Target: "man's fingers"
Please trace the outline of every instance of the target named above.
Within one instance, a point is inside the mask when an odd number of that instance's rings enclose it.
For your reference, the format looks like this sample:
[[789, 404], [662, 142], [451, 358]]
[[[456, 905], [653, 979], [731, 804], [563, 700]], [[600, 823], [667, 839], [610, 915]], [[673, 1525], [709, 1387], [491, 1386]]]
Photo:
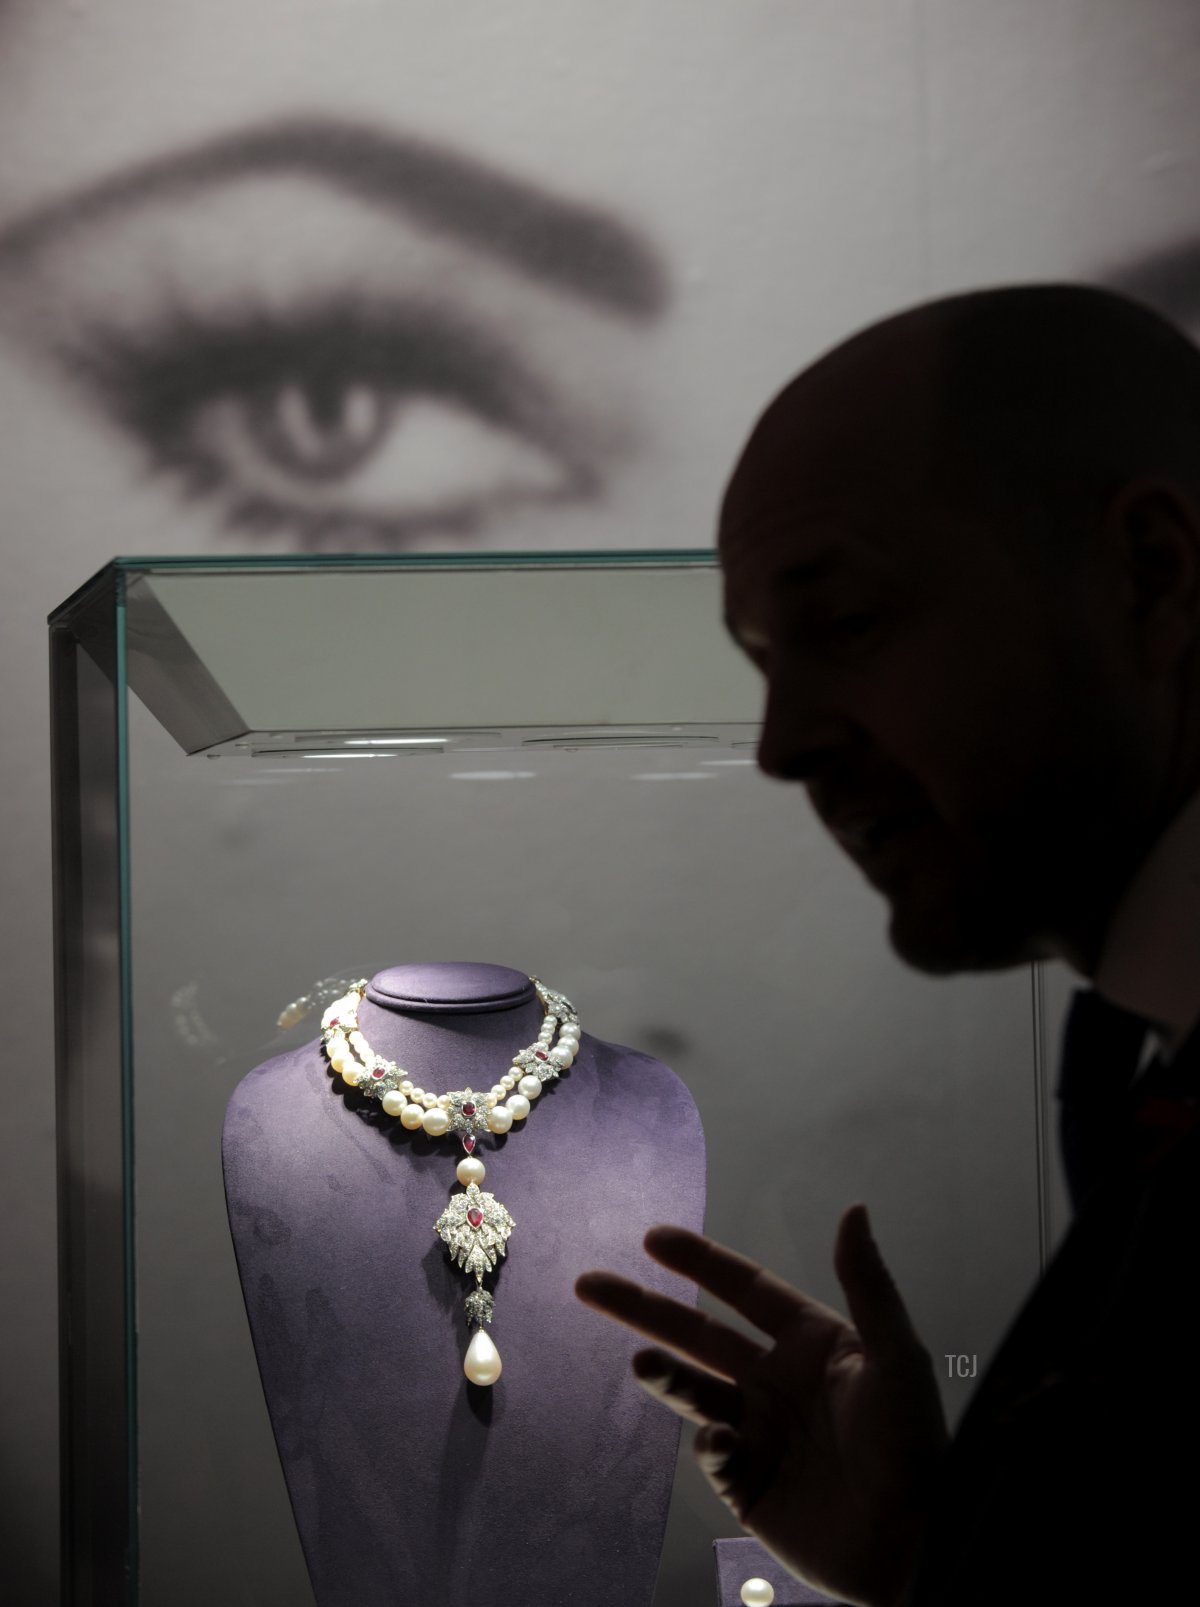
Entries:
[[582, 1275], [575, 1284], [576, 1294], [585, 1304], [625, 1324], [639, 1333], [720, 1374], [731, 1380], [761, 1359], [764, 1350], [748, 1338], [727, 1327], [708, 1314], [657, 1293], [615, 1273], [597, 1271]]
[[[843, 1326], [846, 1320], [749, 1259], [692, 1230], [666, 1225], [653, 1228], [644, 1236], [647, 1252], [664, 1267], [699, 1284], [775, 1339], [802, 1322], [814, 1322], [813, 1334], [820, 1333], [827, 1322]], [[703, 1312], [650, 1291], [614, 1273], [590, 1273], [579, 1279], [575, 1289], [585, 1302], [695, 1362], [734, 1380], [766, 1350]], [[871, 1233], [865, 1206], [855, 1203], [842, 1216], [835, 1241], [834, 1267], [846, 1297], [851, 1319], [868, 1355], [908, 1354], [921, 1347], [903, 1301]]]
[[632, 1363], [634, 1376], [646, 1391], [684, 1418], [699, 1425], [717, 1421], [736, 1424], [742, 1417], [742, 1397], [737, 1387], [702, 1370], [691, 1366], [661, 1350], [647, 1350], [636, 1353]]
[[750, 1503], [745, 1486], [744, 1471], [745, 1449], [739, 1436], [732, 1426], [725, 1423], [715, 1423], [699, 1429], [694, 1439], [693, 1452], [698, 1465], [719, 1497], [725, 1502], [740, 1520], [749, 1509]]
[[865, 1206], [859, 1203], [848, 1208], [839, 1222], [834, 1251], [834, 1269], [847, 1298], [849, 1312], [867, 1354], [884, 1355], [901, 1350], [906, 1352], [920, 1344], [903, 1301], [872, 1235]]
[[757, 1263], [700, 1234], [684, 1228], [664, 1225], [649, 1229], [644, 1240], [646, 1251], [665, 1268], [689, 1278], [736, 1310], [764, 1332], [775, 1338], [802, 1314], [827, 1312], [825, 1308]]

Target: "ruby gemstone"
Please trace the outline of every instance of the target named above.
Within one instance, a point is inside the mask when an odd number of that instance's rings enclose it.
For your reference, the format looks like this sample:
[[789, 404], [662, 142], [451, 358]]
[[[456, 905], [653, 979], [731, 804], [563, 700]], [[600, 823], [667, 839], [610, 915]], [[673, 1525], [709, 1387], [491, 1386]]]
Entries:
[[538, 1050], [540, 1051], [535, 1051], [535, 1058], [545, 1062], [548, 1058], [548, 1056], [545, 1052]]
[[475, 1114], [476, 1110], [476, 1105], [471, 1102], [464, 1102], [461, 1108], [464, 1115], [471, 1116]]
[[483, 1220], [483, 1214], [481, 1210], [473, 1207], [467, 1211], [467, 1219], [471, 1226], [475, 1227], [479, 1227]]
[[383, 1069], [377, 1067], [371, 1072], [374, 1079], [381, 1079], [385, 1074]]
[[462, 1138], [462, 1143], [464, 1148], [468, 1154], [472, 1153], [476, 1145], [477, 1139], [473, 1136], [468, 1135]]

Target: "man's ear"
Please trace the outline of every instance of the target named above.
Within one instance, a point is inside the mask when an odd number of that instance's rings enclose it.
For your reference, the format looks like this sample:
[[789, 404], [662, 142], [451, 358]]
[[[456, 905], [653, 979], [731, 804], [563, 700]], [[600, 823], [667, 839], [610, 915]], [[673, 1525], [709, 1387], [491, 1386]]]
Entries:
[[1104, 517], [1104, 532], [1110, 553], [1115, 557], [1122, 586], [1124, 613], [1138, 656], [1150, 674], [1169, 673], [1200, 640], [1200, 499], [1178, 484], [1165, 480], [1144, 478], [1129, 482], [1112, 498]]

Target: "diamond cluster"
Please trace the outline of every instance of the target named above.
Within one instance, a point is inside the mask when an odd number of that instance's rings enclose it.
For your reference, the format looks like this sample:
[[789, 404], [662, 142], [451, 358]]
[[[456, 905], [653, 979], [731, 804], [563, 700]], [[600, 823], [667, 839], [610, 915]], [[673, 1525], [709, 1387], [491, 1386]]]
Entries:
[[447, 1245], [454, 1260], [468, 1274], [482, 1274], [495, 1268], [498, 1256], [506, 1254], [506, 1242], [515, 1224], [507, 1209], [490, 1193], [482, 1191], [476, 1184], [469, 1184], [463, 1193], [452, 1197], [435, 1223], [435, 1230]]
[[468, 1325], [475, 1323], [479, 1325], [492, 1323], [494, 1311], [494, 1296], [479, 1286], [467, 1296], [464, 1303]]
[[470, 1088], [448, 1094], [447, 1110], [451, 1131], [461, 1134], [487, 1133], [488, 1129], [488, 1113], [483, 1094], [476, 1095]]

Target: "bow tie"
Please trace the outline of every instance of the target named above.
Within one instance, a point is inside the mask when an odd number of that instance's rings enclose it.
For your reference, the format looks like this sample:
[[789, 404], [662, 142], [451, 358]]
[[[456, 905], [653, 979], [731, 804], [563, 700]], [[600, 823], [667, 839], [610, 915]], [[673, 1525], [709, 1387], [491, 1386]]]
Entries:
[[1065, 1027], [1057, 1094], [1060, 1103], [1059, 1140], [1064, 1170], [1074, 1209], [1078, 1210], [1094, 1189], [1118, 1165], [1127, 1136], [1130, 1108], [1129, 1093], [1138, 1069], [1149, 1026], [1146, 1019], [1110, 1003], [1093, 990], [1078, 990], [1074, 997]]

